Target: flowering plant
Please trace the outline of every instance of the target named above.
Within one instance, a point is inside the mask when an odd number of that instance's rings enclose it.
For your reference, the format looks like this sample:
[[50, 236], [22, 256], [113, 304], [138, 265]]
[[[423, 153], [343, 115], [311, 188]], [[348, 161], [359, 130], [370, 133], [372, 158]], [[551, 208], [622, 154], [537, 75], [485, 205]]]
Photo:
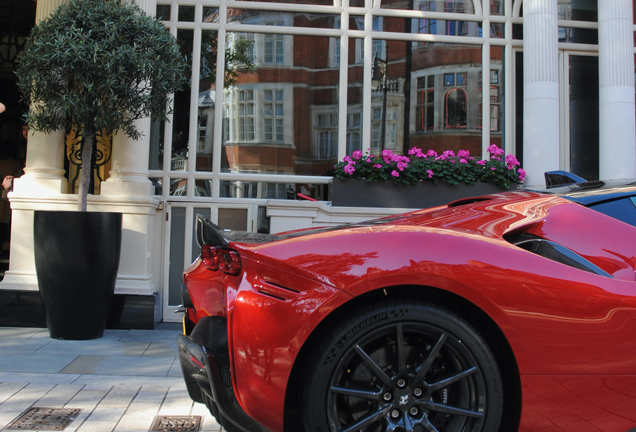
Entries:
[[467, 150], [461, 150], [456, 154], [450, 150], [445, 151], [439, 156], [433, 149], [425, 153], [418, 148], [413, 148], [408, 151], [408, 156], [395, 154], [390, 150], [384, 150], [380, 156], [364, 154], [360, 151], [354, 151], [351, 157], [345, 156], [344, 160], [334, 165], [334, 176], [340, 179], [353, 178], [366, 179], [367, 182], [392, 179], [394, 183], [413, 184], [420, 181], [431, 181], [436, 184], [443, 182], [455, 185], [459, 183], [472, 184], [479, 182], [493, 183], [502, 188], [508, 188], [512, 184], [522, 184], [526, 172], [520, 168], [520, 164], [514, 155], [504, 155], [504, 151], [493, 143], [488, 149], [491, 159], [483, 160], [471, 156]]

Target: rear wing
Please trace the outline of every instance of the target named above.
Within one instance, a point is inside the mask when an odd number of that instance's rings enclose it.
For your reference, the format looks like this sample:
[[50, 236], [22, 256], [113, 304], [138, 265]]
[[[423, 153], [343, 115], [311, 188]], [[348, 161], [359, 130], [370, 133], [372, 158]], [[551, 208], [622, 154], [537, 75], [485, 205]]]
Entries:
[[208, 245], [214, 246], [218, 248], [226, 248], [230, 242], [253, 243], [266, 243], [282, 239], [278, 235], [269, 234], [255, 233], [244, 231], [224, 230], [212, 222], [201, 214], [197, 214], [196, 219], [196, 238], [199, 246]]

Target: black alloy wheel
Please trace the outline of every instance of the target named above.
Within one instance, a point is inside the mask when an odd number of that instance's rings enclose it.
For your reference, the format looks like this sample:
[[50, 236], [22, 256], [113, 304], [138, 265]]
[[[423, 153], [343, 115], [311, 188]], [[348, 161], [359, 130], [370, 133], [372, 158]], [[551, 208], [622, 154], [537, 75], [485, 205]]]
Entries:
[[449, 311], [432, 306], [399, 302], [395, 304], [376, 305], [356, 314], [318, 344], [306, 368], [303, 410], [306, 431], [316, 432], [497, 432], [501, 420], [503, 401], [502, 381], [493, 355], [479, 334], [463, 320]]

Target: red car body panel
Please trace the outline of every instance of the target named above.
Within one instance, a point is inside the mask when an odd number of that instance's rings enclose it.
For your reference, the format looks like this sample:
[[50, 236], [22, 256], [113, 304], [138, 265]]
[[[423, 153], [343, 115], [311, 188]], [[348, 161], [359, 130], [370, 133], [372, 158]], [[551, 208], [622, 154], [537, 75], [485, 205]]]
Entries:
[[[367, 292], [398, 286], [419, 286], [445, 290], [462, 297], [486, 313], [501, 330], [512, 349], [521, 376], [522, 408], [520, 431], [589, 431], [624, 432], [636, 426], [636, 345], [630, 335], [636, 335], [635, 228], [563, 198], [531, 192], [516, 192], [491, 196], [489, 200], [459, 206], [418, 211], [399, 218], [386, 218], [384, 223], [329, 231], [262, 244], [230, 243], [241, 256], [244, 271], [237, 277], [206, 270], [197, 260], [183, 276], [197, 311], [187, 311], [193, 323], [208, 315], [227, 316], [232, 377], [236, 396], [245, 412], [272, 431], [283, 431], [285, 395], [294, 361], [309, 336], [330, 313], [352, 299]], [[501, 237], [505, 234], [524, 231], [558, 243], [580, 254], [616, 279], [597, 275], [555, 262], [514, 246]]]

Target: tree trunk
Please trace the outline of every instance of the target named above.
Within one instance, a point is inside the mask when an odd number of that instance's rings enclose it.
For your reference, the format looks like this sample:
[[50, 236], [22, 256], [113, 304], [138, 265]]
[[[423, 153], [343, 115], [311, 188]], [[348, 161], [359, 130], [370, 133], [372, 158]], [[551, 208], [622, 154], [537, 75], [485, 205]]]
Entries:
[[84, 125], [82, 151], [81, 159], [82, 163], [81, 168], [81, 173], [78, 194], [78, 211], [87, 211], [87, 198], [90, 181], [90, 177], [92, 174], [92, 163], [93, 148], [95, 137], [95, 132], [93, 127], [89, 125]]

